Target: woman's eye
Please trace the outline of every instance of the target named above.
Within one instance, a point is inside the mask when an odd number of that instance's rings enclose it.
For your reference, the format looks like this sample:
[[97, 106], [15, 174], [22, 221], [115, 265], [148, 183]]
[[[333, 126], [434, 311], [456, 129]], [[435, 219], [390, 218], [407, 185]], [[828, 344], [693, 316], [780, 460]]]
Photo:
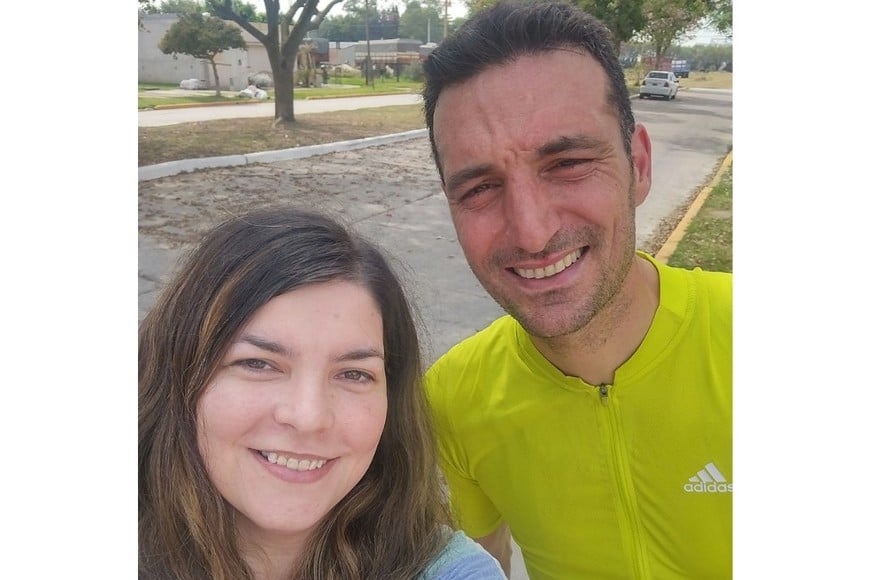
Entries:
[[241, 367], [245, 369], [256, 371], [262, 371], [270, 369], [272, 367], [268, 363], [260, 359], [244, 359], [235, 363], [236, 365]]
[[359, 370], [349, 370], [341, 373], [342, 378], [355, 382], [359, 382], [361, 383], [373, 381], [374, 377], [370, 374], [366, 372]]

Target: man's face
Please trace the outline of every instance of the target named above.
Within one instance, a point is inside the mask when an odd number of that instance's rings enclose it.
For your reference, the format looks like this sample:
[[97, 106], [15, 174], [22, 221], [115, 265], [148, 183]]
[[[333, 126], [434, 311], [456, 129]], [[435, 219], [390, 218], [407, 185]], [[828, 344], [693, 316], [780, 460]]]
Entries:
[[633, 167], [624, 149], [617, 114], [606, 98], [609, 83], [602, 67], [592, 57], [565, 49], [521, 57], [507, 64], [489, 68], [466, 82], [446, 88], [438, 99], [433, 121], [435, 145], [443, 168], [444, 189], [461, 246], [471, 268], [485, 289], [534, 336], [558, 337], [584, 327], [620, 289], [633, 259], [635, 246], [635, 208], [645, 199], [650, 187], [650, 146], [644, 127], [636, 128], [632, 142]]

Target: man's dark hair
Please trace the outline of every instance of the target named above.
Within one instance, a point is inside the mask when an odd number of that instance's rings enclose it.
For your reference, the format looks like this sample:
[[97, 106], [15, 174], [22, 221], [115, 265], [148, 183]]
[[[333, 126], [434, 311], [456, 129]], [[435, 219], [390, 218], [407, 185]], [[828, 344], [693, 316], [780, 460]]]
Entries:
[[522, 56], [562, 49], [574, 49], [593, 57], [603, 68], [609, 79], [610, 87], [608, 98], [618, 115], [625, 149], [630, 159], [632, 138], [635, 124], [623, 71], [620, 65], [611, 33], [599, 20], [570, 4], [555, 2], [516, 2], [506, 1], [494, 5], [476, 14], [432, 52], [423, 64], [425, 80], [423, 92], [425, 117], [431, 146], [438, 171], [443, 180], [443, 170], [435, 145], [433, 122], [435, 108], [441, 92], [447, 87], [465, 82], [488, 68], [510, 62]]

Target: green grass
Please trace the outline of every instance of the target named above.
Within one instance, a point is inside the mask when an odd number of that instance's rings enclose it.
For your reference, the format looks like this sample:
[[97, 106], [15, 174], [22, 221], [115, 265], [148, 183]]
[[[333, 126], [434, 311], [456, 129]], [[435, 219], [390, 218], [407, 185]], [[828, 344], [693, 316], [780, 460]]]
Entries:
[[687, 227], [685, 234], [668, 260], [669, 265], [687, 268], [699, 267], [705, 270], [733, 272], [733, 217], [732, 204], [733, 174], [732, 167], [728, 167], [718, 184], [714, 186], [699, 212]]
[[[376, 94], [385, 94], [419, 92], [422, 86], [420, 82], [401, 80], [376, 78], [372, 85], [365, 85], [365, 78], [353, 77], [344, 77], [340, 78], [331, 77], [327, 87], [294, 87], [294, 100], [322, 98], [362, 96]], [[218, 102], [227, 104], [250, 101], [250, 99], [239, 97], [237, 91], [224, 89], [220, 97], [216, 96], [213, 90], [193, 92], [189, 95], [163, 95], [158, 91], [178, 89], [177, 85], [150, 83], [138, 85], [138, 110], [157, 107], [163, 105], [189, 105], [213, 103]], [[270, 100], [274, 100], [274, 89], [267, 90]]]

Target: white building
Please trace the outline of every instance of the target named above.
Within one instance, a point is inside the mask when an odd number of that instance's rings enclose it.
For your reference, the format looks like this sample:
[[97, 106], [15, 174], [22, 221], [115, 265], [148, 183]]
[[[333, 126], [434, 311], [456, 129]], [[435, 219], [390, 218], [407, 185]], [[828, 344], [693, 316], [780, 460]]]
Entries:
[[[158, 47], [160, 41], [171, 25], [180, 19], [176, 14], [140, 14], [140, 21], [138, 45], [138, 82], [143, 83], [160, 83], [177, 84], [183, 80], [192, 78], [205, 80], [212, 89], [215, 85], [212, 68], [210, 61], [182, 54], [175, 55], [165, 54]], [[215, 59], [218, 69], [218, 75], [222, 90], [238, 91], [248, 86], [248, 76], [258, 72], [268, 72], [271, 76], [271, 69], [265, 47], [240, 27], [247, 49], [233, 49], [222, 52]], [[265, 24], [254, 23], [254, 25], [265, 29]], [[230, 25], [239, 26], [233, 22], [226, 21]]]

